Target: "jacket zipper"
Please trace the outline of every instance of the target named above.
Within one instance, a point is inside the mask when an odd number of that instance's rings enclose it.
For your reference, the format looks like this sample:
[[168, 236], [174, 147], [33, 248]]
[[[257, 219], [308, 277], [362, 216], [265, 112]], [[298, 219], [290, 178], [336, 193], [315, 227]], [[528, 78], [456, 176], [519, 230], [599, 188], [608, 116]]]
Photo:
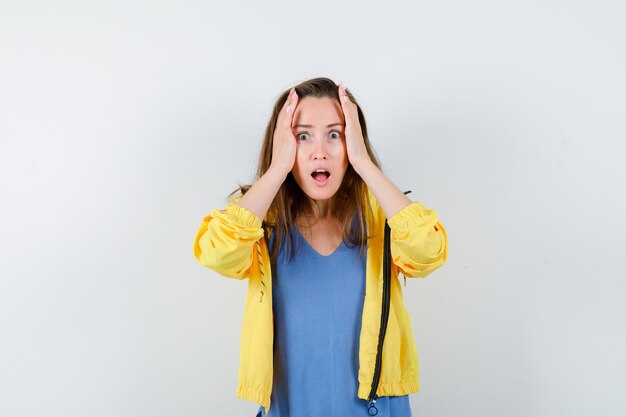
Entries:
[[[378, 346], [374, 374], [371, 390], [368, 399], [369, 404], [367, 410], [367, 415], [374, 416], [378, 414], [378, 410], [375, 404], [379, 397], [376, 393], [380, 378], [382, 363], [382, 351], [389, 313], [390, 307], [391, 264], [390, 243], [390, 237], [391, 231], [388, 223], [386, 219], [385, 223], [383, 269], [383, 297], [382, 302], [381, 325], [379, 335]], [[411, 192], [410, 190], [404, 192], [405, 195]]]
[[386, 221], [385, 228], [384, 246], [385, 244], [383, 263], [383, 297], [382, 304], [381, 325], [379, 334], [378, 345], [374, 375], [371, 390], [368, 399], [369, 404], [367, 411], [368, 415], [373, 416], [378, 415], [378, 410], [375, 404], [377, 399], [379, 398], [376, 392], [379, 383], [382, 364], [382, 351], [389, 313], [390, 305], [390, 275], [391, 270], [390, 259], [390, 254], [387, 252], [390, 245], [390, 228]]

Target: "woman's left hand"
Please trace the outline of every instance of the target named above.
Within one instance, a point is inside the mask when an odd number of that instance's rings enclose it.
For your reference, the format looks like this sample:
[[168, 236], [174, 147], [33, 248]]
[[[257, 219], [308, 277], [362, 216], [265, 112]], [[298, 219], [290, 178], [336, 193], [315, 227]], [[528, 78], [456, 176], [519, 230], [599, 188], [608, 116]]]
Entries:
[[341, 105], [345, 121], [345, 132], [346, 148], [349, 161], [355, 169], [367, 161], [371, 161], [365, 145], [359, 120], [357, 107], [355, 103], [350, 100], [346, 93], [345, 86], [340, 83], [338, 90]]

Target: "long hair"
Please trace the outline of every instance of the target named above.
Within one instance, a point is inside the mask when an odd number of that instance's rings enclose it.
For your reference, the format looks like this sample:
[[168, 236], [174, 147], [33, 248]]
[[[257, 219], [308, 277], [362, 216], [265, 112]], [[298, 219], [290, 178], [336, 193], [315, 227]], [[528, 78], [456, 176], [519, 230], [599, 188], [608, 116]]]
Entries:
[[[362, 178], [358, 175], [350, 163], [348, 163], [347, 171], [337, 192], [331, 199], [333, 214], [341, 224], [343, 242], [352, 247], [359, 246], [359, 257], [362, 257], [365, 252], [369, 232], [366, 227], [366, 216], [372, 216], [366, 185]], [[261, 219], [266, 240], [273, 230], [275, 240], [270, 255], [272, 262], [276, 259], [280, 246], [287, 242], [291, 260], [295, 255], [293, 230], [296, 219], [310, 211], [310, 200], [298, 185], [290, 172], [281, 186], [269, 208], [265, 219]], [[271, 117], [266, 128], [259, 158], [256, 179], [260, 179], [268, 170], [272, 161], [273, 139], [279, 113], [288, 97], [290, 88], [279, 96], [274, 106]], [[338, 85], [333, 81], [324, 77], [318, 77], [300, 83], [294, 87], [300, 100], [308, 96], [319, 98], [327, 97], [336, 100], [339, 104]], [[351, 92], [347, 91], [348, 98], [356, 104], [364, 142], [370, 159], [380, 170], [380, 164], [368, 138], [366, 122], [363, 112]], [[228, 196], [231, 198], [238, 194], [245, 194], [253, 185], [241, 185]], [[357, 212], [356, 228], [352, 220]]]

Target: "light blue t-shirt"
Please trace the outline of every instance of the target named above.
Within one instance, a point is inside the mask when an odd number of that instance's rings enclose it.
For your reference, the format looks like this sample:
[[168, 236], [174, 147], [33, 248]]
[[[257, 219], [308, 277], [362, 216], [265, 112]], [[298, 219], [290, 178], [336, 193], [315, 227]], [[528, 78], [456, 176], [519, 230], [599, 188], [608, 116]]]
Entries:
[[[367, 417], [368, 401], [358, 398], [359, 345], [362, 311], [365, 292], [366, 255], [358, 259], [359, 247], [350, 248], [343, 243], [329, 256], [319, 255], [296, 228], [295, 239], [296, 257], [289, 263], [285, 244], [281, 246], [276, 262], [272, 267], [274, 326], [274, 375], [269, 417]], [[408, 396], [379, 397], [376, 403], [378, 410], [377, 417], [411, 417], [411, 411]], [[261, 406], [256, 417], [267, 416]], [[274, 240], [273, 234], [269, 241], [272, 248]]]

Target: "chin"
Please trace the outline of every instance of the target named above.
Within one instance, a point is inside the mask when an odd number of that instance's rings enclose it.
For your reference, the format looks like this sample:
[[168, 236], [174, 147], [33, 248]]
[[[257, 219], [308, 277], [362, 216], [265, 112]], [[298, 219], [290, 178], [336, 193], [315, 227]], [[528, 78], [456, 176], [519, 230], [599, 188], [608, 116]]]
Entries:
[[313, 191], [307, 190], [303, 190], [306, 195], [311, 199], [319, 201], [328, 200], [330, 199], [336, 194], [337, 190], [332, 191], [332, 192], [324, 190], [324, 191], [315, 190]]
[[310, 199], [319, 201], [328, 200], [335, 196], [340, 187], [341, 181], [339, 181], [339, 184], [328, 184], [322, 187], [319, 187], [314, 184], [303, 184], [299, 181], [296, 181], [301, 190], [307, 195]]

